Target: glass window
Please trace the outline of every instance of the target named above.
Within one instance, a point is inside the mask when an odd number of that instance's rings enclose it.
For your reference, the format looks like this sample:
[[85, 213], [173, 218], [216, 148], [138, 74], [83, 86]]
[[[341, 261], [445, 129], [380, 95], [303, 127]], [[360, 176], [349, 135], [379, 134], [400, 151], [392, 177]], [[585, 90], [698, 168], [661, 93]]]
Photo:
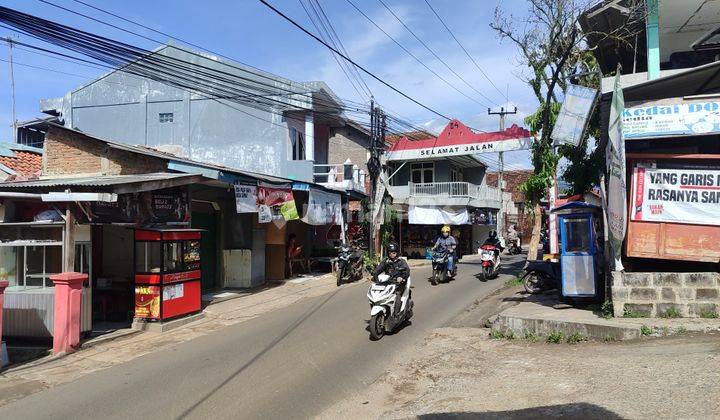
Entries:
[[183, 242], [164, 242], [164, 269], [168, 272], [176, 272], [183, 271], [183, 267], [182, 246]]
[[184, 243], [185, 247], [183, 258], [185, 265], [185, 270], [200, 270], [200, 241], [188, 241]]
[[413, 170], [412, 173], [412, 182], [415, 183], [422, 183], [422, 175], [421, 171], [418, 170], [418, 171]]
[[413, 183], [430, 183], [434, 182], [434, 163], [430, 162], [424, 163], [417, 163], [411, 165], [411, 178]]
[[161, 255], [161, 244], [158, 242], [136, 242], [135, 271], [139, 273], [160, 273]]
[[74, 262], [75, 271], [83, 273], [89, 274], [90, 270], [90, 250], [91, 248], [90, 244], [76, 244], [75, 251], [75, 264]]
[[564, 221], [565, 233], [565, 242], [564, 247], [566, 252], [590, 252], [590, 236], [591, 234], [589, 221], [585, 218], [575, 218], [569, 219], [569, 218]]
[[8, 281], [10, 286], [19, 286], [18, 279], [17, 265], [18, 257], [17, 247], [0, 247], [0, 281]]
[[172, 123], [174, 120], [174, 114], [172, 113], [159, 113], [159, 122], [162, 123]]
[[45, 247], [41, 246], [27, 246], [25, 256], [25, 287], [43, 287], [44, 283], [45, 269], [45, 257], [44, 253]]

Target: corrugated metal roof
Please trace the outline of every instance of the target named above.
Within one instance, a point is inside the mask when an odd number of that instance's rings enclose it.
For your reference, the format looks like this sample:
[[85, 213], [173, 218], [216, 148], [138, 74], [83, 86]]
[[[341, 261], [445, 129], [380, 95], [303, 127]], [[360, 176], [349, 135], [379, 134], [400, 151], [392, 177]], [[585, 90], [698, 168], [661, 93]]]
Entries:
[[148, 173], [150, 174], [128, 175], [112, 175], [92, 177], [77, 177], [44, 179], [24, 181], [6, 182], [0, 183], [0, 190], [32, 188], [57, 187], [105, 187], [130, 184], [156, 181], [171, 180], [179, 180], [183, 178], [194, 178], [198, 176], [194, 174], [176, 173]]

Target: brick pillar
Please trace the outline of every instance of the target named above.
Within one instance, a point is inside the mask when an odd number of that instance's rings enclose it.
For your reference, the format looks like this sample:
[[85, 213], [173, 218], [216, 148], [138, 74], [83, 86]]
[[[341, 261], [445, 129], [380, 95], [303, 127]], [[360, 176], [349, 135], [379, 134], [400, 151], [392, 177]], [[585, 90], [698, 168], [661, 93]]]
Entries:
[[74, 352], [79, 347], [80, 341], [80, 331], [82, 286], [84, 281], [88, 279], [88, 274], [72, 272], [67, 272], [56, 275], [50, 276], [55, 286], [54, 322], [53, 337], [53, 354]]
[[2, 340], [2, 324], [3, 312], [4, 294], [5, 288], [9, 285], [9, 281], [0, 281], [0, 367], [1, 367], [8, 363], [6, 349], [5, 344]]

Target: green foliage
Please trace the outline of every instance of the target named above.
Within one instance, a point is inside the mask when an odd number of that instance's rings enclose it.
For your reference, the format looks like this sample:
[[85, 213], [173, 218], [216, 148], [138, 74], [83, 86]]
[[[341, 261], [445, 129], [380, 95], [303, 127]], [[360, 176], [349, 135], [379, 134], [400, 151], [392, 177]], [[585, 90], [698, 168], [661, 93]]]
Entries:
[[642, 325], [640, 330], [642, 335], [644, 336], [648, 336], [652, 334], [654, 330], [653, 328], [645, 325]]
[[610, 300], [605, 300], [601, 306], [600, 309], [600, 316], [606, 319], [611, 319], [614, 315], [614, 306], [612, 301]]
[[516, 337], [515, 332], [512, 330], [508, 330], [505, 334], [505, 338], [509, 340], [514, 340]]
[[526, 330], [524, 334], [524, 338], [529, 341], [533, 342], [537, 342], [539, 338], [539, 337], [535, 330]]
[[720, 318], [720, 316], [717, 312], [711, 311], [703, 311], [700, 315], [701, 318], [710, 319], [715, 319]]
[[681, 314], [678, 308], [674, 306], [671, 306], [667, 308], [667, 310], [660, 314], [660, 317], [665, 318], [680, 318]]
[[492, 330], [490, 334], [490, 337], [495, 340], [499, 340], [505, 338], [505, 335], [503, 331], [499, 330]]
[[558, 344], [562, 342], [565, 336], [565, 334], [561, 331], [553, 331], [548, 334], [547, 338], [547, 342], [549, 343]]
[[518, 277], [516, 277], [516, 278], [508, 280], [505, 282], [505, 286], [508, 287], [512, 287], [519, 286], [523, 285], [523, 281], [522, 278]]
[[382, 257], [378, 254], [376, 254], [375, 258], [371, 258], [369, 253], [367, 250], [363, 255], [363, 263], [364, 267], [368, 272], [373, 273], [382, 260]]
[[615, 336], [611, 334], [609, 334], [604, 337], [603, 341], [607, 343], [615, 342], [617, 340]]
[[640, 312], [632, 311], [627, 308], [624, 309], [623, 317], [626, 318], [644, 318], [647, 316], [646, 315]]
[[587, 341], [587, 339], [582, 333], [578, 332], [574, 332], [574, 333], [570, 335], [567, 339], [567, 343], [570, 344], [576, 344], [580, 342]]

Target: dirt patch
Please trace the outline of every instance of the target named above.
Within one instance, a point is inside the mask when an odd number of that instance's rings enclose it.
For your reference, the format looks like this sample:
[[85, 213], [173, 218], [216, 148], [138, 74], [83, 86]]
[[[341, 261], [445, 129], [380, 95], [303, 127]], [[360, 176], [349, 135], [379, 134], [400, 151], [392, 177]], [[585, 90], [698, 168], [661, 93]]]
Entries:
[[696, 334], [619, 343], [584, 342], [575, 345], [563, 344], [534, 343], [524, 340], [491, 340], [487, 329], [473, 328], [442, 328], [430, 335], [414, 356], [369, 387], [363, 394], [328, 409], [321, 417], [378, 418], [540, 418], [544, 417], [589, 418], [720, 418], [720, 401], [712, 396], [720, 394], [720, 335], [700, 335]]

